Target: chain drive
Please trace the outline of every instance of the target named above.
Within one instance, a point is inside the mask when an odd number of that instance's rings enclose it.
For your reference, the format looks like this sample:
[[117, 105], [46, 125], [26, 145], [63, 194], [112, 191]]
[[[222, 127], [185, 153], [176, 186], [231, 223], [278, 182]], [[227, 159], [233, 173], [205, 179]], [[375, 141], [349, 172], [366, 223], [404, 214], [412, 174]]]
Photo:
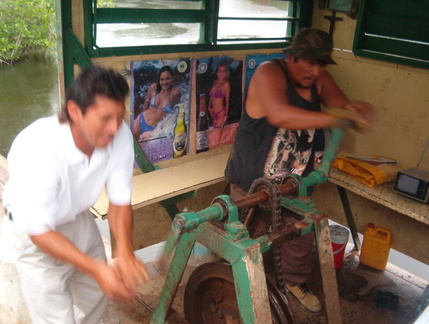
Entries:
[[[271, 231], [279, 231], [281, 228], [281, 195], [277, 183], [273, 180], [265, 178], [259, 178], [253, 182], [248, 194], [250, 195], [261, 191], [265, 191], [269, 197], [268, 201], [260, 203], [257, 206], [240, 211], [240, 221], [247, 226], [248, 231], [251, 238], [255, 238], [266, 234]], [[282, 272], [281, 245], [277, 243], [273, 248], [273, 263], [277, 287], [285, 294], [285, 287]]]

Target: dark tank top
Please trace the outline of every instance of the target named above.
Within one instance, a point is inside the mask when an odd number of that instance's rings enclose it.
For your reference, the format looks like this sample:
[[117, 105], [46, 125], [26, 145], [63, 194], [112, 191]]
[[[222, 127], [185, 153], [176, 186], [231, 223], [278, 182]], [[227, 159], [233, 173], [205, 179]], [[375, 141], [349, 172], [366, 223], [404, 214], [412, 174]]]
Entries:
[[[244, 190], [248, 191], [253, 181], [258, 178], [263, 177], [272, 178], [279, 182], [288, 174], [293, 173], [305, 176], [312, 171], [314, 166], [312, 149], [315, 130], [292, 131], [284, 129], [279, 129], [269, 124], [265, 118], [254, 119], [247, 115], [246, 109], [243, 109], [241, 118], [232, 149], [225, 171], [225, 176], [228, 181], [237, 185]], [[278, 60], [273, 60], [283, 71], [288, 85], [286, 90], [290, 104], [307, 110], [316, 111], [320, 111], [319, 96], [315, 84], [311, 88], [313, 102], [307, 101], [298, 94], [290, 81], [286, 71], [283, 68]]]

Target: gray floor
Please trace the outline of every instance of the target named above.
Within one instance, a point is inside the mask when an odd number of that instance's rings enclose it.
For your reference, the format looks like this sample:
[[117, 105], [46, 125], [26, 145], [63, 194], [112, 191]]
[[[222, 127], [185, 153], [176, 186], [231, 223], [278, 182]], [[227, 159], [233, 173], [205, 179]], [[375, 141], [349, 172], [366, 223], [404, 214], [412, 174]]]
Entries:
[[[345, 259], [343, 265], [337, 272], [337, 280], [340, 300], [342, 323], [355, 324], [401, 324], [414, 323], [417, 316], [416, 311], [424, 290], [429, 283], [391, 264], [383, 271], [375, 270], [359, 263], [359, 257], [351, 253]], [[312, 316], [301, 310], [295, 301], [290, 298], [291, 303], [294, 304], [295, 315], [297, 316], [297, 323], [326, 323], [325, 316]], [[323, 297], [320, 272], [315, 270], [309, 285], [318, 297]], [[313, 268], [318, 268], [316, 259]]]

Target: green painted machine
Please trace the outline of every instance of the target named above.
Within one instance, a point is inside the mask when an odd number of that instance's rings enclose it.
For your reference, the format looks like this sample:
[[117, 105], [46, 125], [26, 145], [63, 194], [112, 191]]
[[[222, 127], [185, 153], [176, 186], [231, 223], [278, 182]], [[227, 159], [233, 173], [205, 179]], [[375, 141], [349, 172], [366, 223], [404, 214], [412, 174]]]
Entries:
[[[266, 276], [264, 257], [267, 252], [280, 249], [280, 242], [294, 239], [311, 231], [315, 232], [321, 272], [325, 303], [325, 312], [329, 323], [341, 323], [341, 317], [329, 229], [327, 216], [316, 209], [314, 202], [307, 194], [307, 187], [320, 185], [328, 179], [330, 168], [343, 135], [343, 130], [336, 128], [331, 132], [331, 139], [325, 152], [321, 166], [306, 177], [291, 175], [280, 186], [267, 179], [257, 179], [246, 197], [233, 201], [226, 195], [217, 196], [208, 208], [197, 212], [184, 212], [177, 214], [173, 222], [163, 255], [166, 260], [174, 251], [167, 274], [165, 283], [152, 318], [152, 323], [165, 323], [176, 292], [195, 243], [198, 242], [216, 254], [222, 261], [204, 264], [195, 270], [188, 282], [185, 293], [185, 318], [190, 323], [294, 323], [294, 318], [285, 296], [281, 275], [276, 266], [279, 253], [273, 253], [276, 283]], [[280, 229], [279, 224], [272, 215], [279, 215], [282, 207], [296, 214], [300, 219], [292, 226]]]

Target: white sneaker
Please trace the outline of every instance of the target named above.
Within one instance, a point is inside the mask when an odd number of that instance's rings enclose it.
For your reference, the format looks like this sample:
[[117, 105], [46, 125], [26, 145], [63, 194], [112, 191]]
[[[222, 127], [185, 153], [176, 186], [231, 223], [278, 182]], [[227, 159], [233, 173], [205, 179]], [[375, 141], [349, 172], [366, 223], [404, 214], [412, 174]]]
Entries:
[[290, 285], [286, 284], [286, 288], [289, 293], [294, 296], [304, 309], [313, 314], [318, 314], [322, 311], [322, 306], [317, 297], [310, 291], [305, 283], [301, 284], [295, 285]]

